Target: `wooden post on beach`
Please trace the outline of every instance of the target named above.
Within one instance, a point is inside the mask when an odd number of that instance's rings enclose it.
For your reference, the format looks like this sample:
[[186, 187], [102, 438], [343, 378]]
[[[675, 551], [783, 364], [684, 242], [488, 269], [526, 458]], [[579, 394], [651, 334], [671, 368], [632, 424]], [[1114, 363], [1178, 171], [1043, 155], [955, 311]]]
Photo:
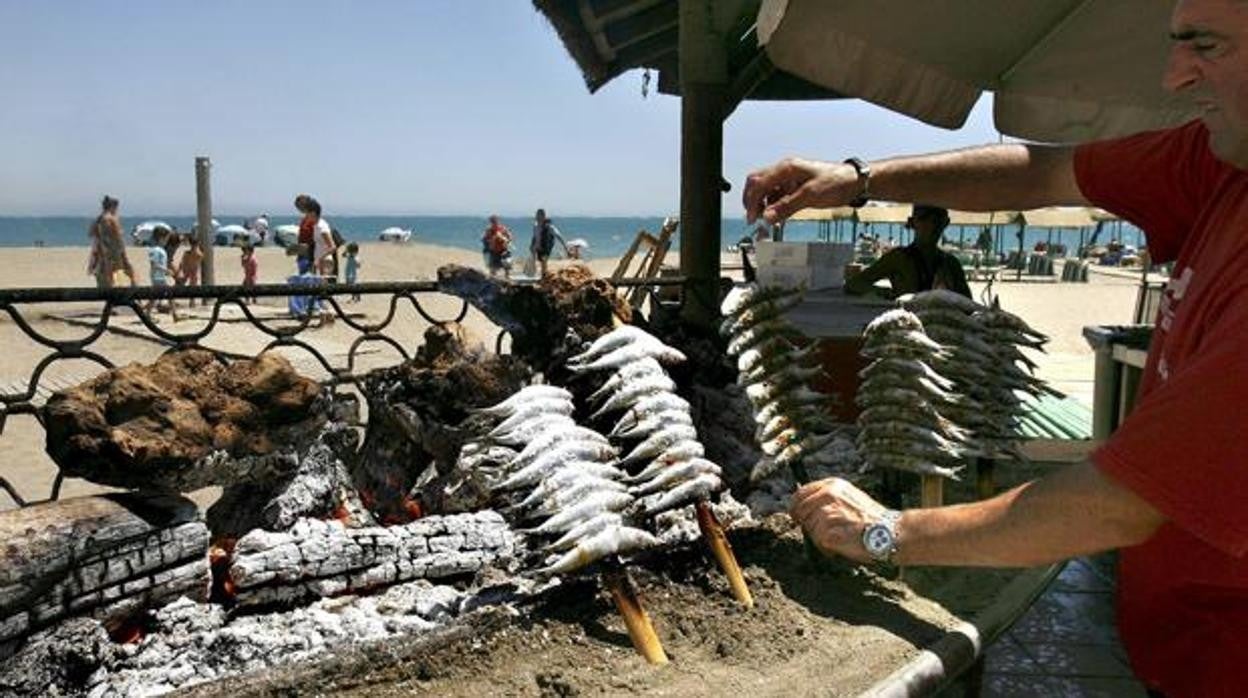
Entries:
[[206, 286], [215, 284], [214, 269], [213, 232], [211, 228], [212, 211], [210, 179], [211, 162], [207, 156], [200, 156], [195, 158], [197, 205], [197, 234], [202, 245], [203, 255], [201, 273], [201, 283]]
[[[721, 4], [710, 0], [680, 0], [678, 34], [680, 84], [681, 88], [681, 227], [680, 256], [681, 270], [686, 279], [686, 296], [682, 313], [685, 321], [705, 327], [713, 322], [718, 313], [721, 242], [721, 199], [724, 106], [729, 84], [728, 59], [723, 25], [727, 14]], [[736, 3], [726, 3], [736, 9]]]

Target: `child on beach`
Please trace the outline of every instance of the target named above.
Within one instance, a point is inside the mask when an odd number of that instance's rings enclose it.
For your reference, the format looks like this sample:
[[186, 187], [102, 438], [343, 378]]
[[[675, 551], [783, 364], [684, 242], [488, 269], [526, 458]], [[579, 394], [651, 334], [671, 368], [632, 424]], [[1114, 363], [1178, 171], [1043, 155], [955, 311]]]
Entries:
[[[357, 284], [359, 266], [363, 265], [359, 258], [359, 248], [357, 243], [352, 242], [346, 245], [344, 271], [345, 283], [350, 284]], [[350, 298], [350, 302], [360, 302], [361, 296], [357, 293], [353, 293]]]
[[[169, 233], [164, 229], [157, 229], [154, 234], [152, 243], [147, 250], [150, 267], [150, 275], [152, 288], [168, 287], [173, 273], [169, 266], [168, 256], [164, 247]], [[152, 298], [147, 301], [144, 307], [153, 323], [159, 322], [152, 312], [156, 305], [156, 299]], [[175, 302], [169, 298], [169, 310], [172, 320], [176, 323], [178, 319]]]
[[[188, 286], [199, 285], [199, 276], [204, 254], [201, 241], [197, 235], [191, 235], [188, 241], [189, 245], [187, 250], [183, 252], [178, 264], [175, 280], [177, 286]], [[188, 300], [188, 306], [194, 306], [194, 299]], [[200, 303], [206, 305], [207, 301], [203, 299]], [[168, 261], [173, 258], [166, 256]]]
[[[241, 264], [243, 271], [243, 280], [242, 285], [245, 287], [255, 286], [257, 284], [258, 266], [258, 262], [255, 256], [253, 244], [244, 244], [241, 249]], [[248, 299], [253, 304], [257, 302], [257, 298], [253, 296]]]

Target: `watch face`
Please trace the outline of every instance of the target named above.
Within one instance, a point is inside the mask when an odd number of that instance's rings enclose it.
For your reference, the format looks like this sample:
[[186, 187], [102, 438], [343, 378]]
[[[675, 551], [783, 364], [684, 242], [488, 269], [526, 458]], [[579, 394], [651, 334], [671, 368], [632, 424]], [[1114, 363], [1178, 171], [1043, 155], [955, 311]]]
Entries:
[[868, 527], [864, 533], [863, 540], [864, 546], [871, 555], [875, 557], [879, 557], [886, 556], [891, 550], [893, 543], [893, 536], [886, 526], [875, 524]]

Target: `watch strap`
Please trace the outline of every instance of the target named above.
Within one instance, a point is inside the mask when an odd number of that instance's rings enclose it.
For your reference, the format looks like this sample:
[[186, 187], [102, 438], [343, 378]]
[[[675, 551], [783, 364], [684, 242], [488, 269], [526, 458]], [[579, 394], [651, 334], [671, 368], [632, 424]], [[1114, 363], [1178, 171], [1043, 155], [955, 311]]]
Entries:
[[870, 199], [870, 184], [871, 170], [869, 165], [864, 161], [857, 157], [850, 157], [842, 162], [853, 167], [856, 171], [861, 188], [858, 196], [849, 202], [849, 205], [854, 208], [860, 208], [866, 204]]

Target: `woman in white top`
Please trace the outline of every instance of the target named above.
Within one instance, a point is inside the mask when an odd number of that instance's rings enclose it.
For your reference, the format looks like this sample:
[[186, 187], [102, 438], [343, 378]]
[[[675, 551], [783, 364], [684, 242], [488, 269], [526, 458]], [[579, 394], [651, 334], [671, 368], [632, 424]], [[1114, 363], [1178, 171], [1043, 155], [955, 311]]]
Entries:
[[336, 249], [332, 233], [332, 229], [327, 220], [322, 217], [320, 204], [313, 198], [308, 204], [307, 210], [316, 217], [313, 246], [313, 257], [315, 268], [321, 276], [331, 276], [335, 274], [334, 263], [334, 253]]

